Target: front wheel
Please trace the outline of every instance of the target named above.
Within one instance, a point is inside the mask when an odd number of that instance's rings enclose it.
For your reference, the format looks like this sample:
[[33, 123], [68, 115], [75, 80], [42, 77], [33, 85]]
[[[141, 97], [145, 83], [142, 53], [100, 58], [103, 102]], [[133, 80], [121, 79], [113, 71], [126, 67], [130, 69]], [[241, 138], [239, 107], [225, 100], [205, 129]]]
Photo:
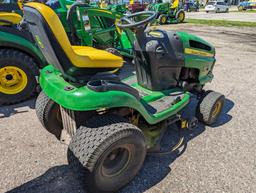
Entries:
[[209, 92], [204, 93], [197, 106], [196, 115], [199, 120], [200, 121], [208, 125], [211, 125], [215, 123], [220, 115], [224, 106], [225, 100], [225, 96], [217, 92], [211, 91], [207, 91]]
[[146, 153], [145, 139], [143, 133], [135, 126], [127, 122], [124, 118], [114, 115], [100, 115], [88, 120], [85, 126], [81, 126], [73, 137], [68, 150], [68, 161], [75, 174], [82, 182], [90, 192], [104, 193], [111, 192], [115, 192], [134, 178], [134, 177], [138, 172], [144, 161]]
[[0, 52], [0, 103], [5, 105], [12, 104], [23, 101], [35, 95], [37, 91], [37, 78], [39, 75], [39, 70], [37, 65], [33, 59], [29, 56], [17, 50], [9, 49], [1, 49]]
[[166, 24], [167, 22], [167, 16], [165, 15], [160, 15], [159, 18], [159, 22], [162, 26], [162, 24]]
[[176, 19], [178, 23], [180, 23], [184, 22], [185, 18], [185, 12], [182, 10], [180, 10], [176, 15]]

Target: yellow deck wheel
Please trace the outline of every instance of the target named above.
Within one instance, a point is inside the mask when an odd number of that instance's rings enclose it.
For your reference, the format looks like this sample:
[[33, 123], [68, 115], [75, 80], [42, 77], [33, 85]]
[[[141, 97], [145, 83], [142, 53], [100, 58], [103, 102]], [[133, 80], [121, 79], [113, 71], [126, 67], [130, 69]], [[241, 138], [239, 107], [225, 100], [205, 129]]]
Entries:
[[0, 68], [0, 92], [11, 95], [17, 94], [21, 92], [26, 88], [28, 81], [28, 79], [26, 73], [21, 69], [17, 67], [13, 66], [6, 66], [2, 68]]
[[218, 102], [216, 103], [213, 111], [212, 114], [213, 117], [217, 117], [221, 111], [222, 107], [222, 103], [220, 101], [216, 101]]

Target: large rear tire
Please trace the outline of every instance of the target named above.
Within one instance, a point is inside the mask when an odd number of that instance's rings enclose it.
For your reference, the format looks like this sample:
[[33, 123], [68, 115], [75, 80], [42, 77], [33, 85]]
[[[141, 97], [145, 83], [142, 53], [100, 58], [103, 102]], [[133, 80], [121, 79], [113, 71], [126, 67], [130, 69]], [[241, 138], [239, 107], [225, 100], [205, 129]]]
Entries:
[[11, 49], [1, 49], [0, 52], [0, 105], [5, 105], [17, 103], [25, 100], [33, 96], [37, 93], [37, 78], [39, 75], [39, 71], [38, 66], [34, 60], [29, 56], [24, 53], [17, 50]]
[[63, 127], [61, 117], [60, 109], [59, 105], [52, 100], [47, 96], [45, 94], [42, 90], [36, 101], [35, 110], [36, 110], [36, 114], [43, 127], [49, 132], [53, 134], [58, 138], [56, 139], [60, 139], [61, 131]]
[[207, 91], [202, 97], [197, 106], [196, 115], [199, 120], [207, 125], [211, 125], [215, 123], [220, 115], [224, 106], [225, 100], [225, 96], [217, 92], [211, 91]]
[[123, 118], [116, 115], [104, 115], [100, 116], [97, 116], [87, 121], [86, 126], [81, 126], [73, 137], [69, 146], [68, 153], [68, 161], [75, 174], [82, 183], [86, 185], [86, 189], [90, 192], [104, 193], [117, 191], [133, 179], [140, 169], [144, 161], [146, 153], [145, 139], [143, 133], [135, 126], [129, 123]]

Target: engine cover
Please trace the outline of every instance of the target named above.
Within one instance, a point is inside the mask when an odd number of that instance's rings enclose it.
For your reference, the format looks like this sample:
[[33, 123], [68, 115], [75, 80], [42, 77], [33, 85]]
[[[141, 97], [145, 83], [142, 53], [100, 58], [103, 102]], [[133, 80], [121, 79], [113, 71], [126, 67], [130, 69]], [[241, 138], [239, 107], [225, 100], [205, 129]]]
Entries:
[[141, 86], [151, 90], [157, 91], [169, 89], [177, 86], [177, 84], [181, 70], [181, 68], [185, 65], [184, 58], [184, 52], [183, 45], [177, 34], [175, 32], [171, 31], [156, 30], [145, 33], [143, 37], [138, 37], [136, 42], [134, 43], [135, 55], [135, 63], [138, 82]]

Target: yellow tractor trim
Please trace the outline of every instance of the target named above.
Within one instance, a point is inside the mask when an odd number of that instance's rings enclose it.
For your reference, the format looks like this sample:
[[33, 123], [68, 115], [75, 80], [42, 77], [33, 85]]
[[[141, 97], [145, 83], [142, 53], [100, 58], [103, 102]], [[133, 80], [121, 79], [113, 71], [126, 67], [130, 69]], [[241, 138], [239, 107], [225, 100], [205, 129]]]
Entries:
[[214, 54], [203, 51], [201, 51], [189, 48], [185, 48], [185, 54], [197, 55], [207, 57], [213, 57], [214, 55]]
[[[0, 14], [0, 20], [8, 21], [14, 24], [16, 24], [21, 23], [19, 22], [23, 19], [22, 18], [19, 14], [16, 13], [2, 12]], [[4, 22], [0, 22], [0, 25], [10, 25]]]

